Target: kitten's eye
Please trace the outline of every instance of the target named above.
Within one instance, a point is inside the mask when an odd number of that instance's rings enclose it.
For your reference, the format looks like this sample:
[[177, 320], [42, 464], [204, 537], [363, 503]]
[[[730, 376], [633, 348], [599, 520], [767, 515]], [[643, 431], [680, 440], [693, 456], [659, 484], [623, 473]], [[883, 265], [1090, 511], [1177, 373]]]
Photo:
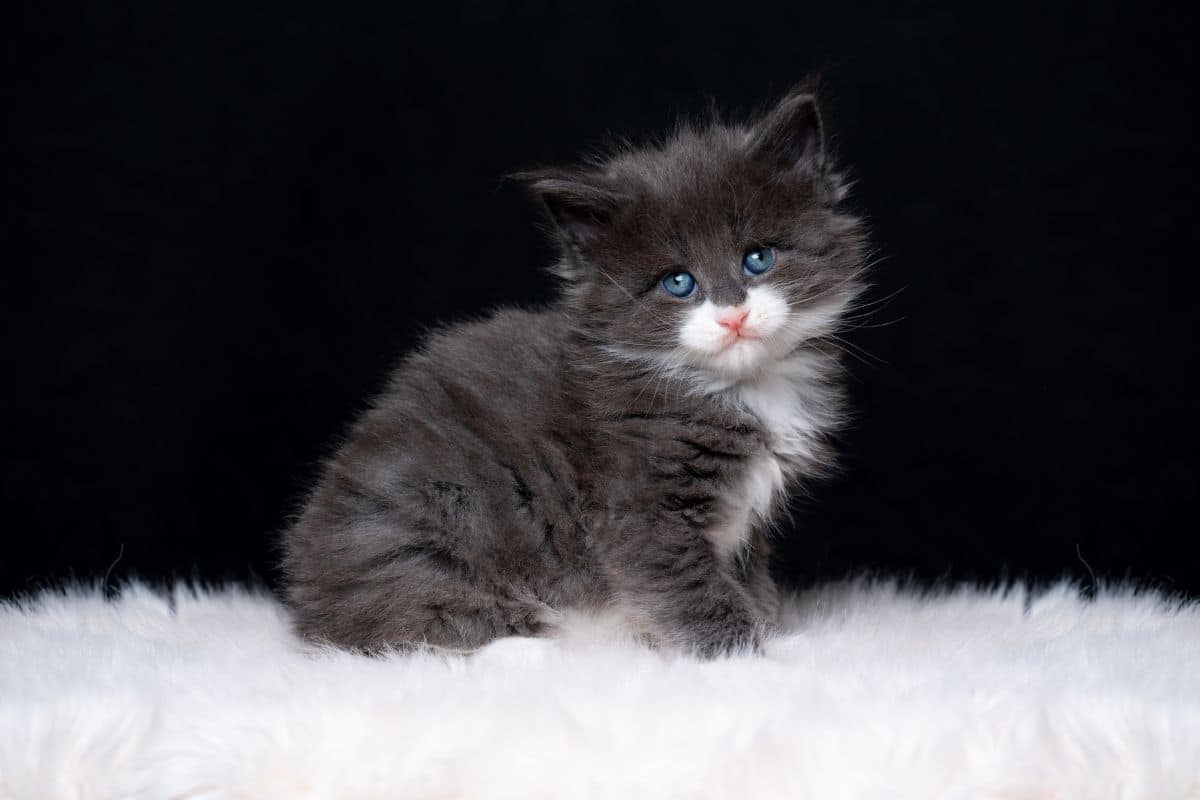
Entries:
[[755, 275], [759, 275], [769, 270], [775, 261], [775, 253], [773, 249], [769, 247], [760, 247], [749, 250], [745, 255], [742, 262], [744, 269], [748, 274]]
[[693, 276], [687, 272], [678, 272], [669, 275], [665, 278], [662, 283], [664, 287], [670, 294], [681, 298], [689, 296], [695, 290], [696, 282]]

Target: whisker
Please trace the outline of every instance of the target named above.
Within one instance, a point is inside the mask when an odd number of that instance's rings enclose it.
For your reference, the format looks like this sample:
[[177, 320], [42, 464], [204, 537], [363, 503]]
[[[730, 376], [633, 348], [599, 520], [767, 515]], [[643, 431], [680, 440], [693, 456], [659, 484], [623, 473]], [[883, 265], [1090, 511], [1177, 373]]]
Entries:
[[863, 324], [854, 322], [854, 320], [848, 318], [843, 321], [840, 327], [846, 330], [850, 330], [871, 329], [888, 327], [908, 319], [908, 316], [903, 316], [881, 323]]
[[869, 366], [874, 366], [887, 365], [889, 362], [882, 358], [874, 355], [860, 346], [846, 340], [832, 333], [822, 337], [835, 342], [840, 343], [844, 352], [857, 358], [863, 363]]
[[901, 287], [885, 296], [874, 300], [863, 302], [856, 302], [852, 310], [856, 314], [862, 313], [871, 314], [876, 313], [887, 305], [904, 291], [907, 287]]

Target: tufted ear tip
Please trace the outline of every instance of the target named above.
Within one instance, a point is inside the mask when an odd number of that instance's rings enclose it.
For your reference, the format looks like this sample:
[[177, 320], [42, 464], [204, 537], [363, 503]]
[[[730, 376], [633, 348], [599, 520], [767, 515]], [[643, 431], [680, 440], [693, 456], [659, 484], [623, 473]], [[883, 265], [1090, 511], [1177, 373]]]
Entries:
[[518, 172], [508, 177], [521, 183], [540, 200], [559, 232], [574, 246], [583, 247], [591, 243], [610, 222], [624, 199], [620, 194], [604, 186], [596, 176], [580, 172], [549, 169]]
[[826, 160], [823, 127], [817, 101], [817, 80], [814, 76], [805, 80], [793, 87], [776, 106], [754, 125], [751, 135], [751, 152], [754, 157], [769, 161], [780, 169], [801, 171], [816, 174], [823, 170]]

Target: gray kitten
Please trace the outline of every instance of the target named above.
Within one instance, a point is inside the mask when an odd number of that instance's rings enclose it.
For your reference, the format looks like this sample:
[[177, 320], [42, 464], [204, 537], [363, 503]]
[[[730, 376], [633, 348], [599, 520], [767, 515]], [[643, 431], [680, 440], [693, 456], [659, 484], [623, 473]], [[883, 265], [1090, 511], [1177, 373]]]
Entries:
[[833, 334], [859, 291], [864, 244], [859, 220], [838, 211], [843, 186], [828, 162], [815, 97], [807, 85], [797, 88], [755, 124], [681, 128], [660, 146], [628, 150], [580, 169], [536, 171], [517, 176], [540, 198], [554, 224], [562, 255], [553, 269], [563, 282], [559, 300], [540, 311], [501, 310], [485, 321], [445, 327], [406, 358], [332, 459], [284, 543], [284, 567], [297, 627], [306, 636], [367, 651], [424, 644], [470, 649], [501, 636], [548, 634], [565, 609], [612, 614], [648, 640], [709, 656], [757, 647], [777, 613], [777, 591], [768, 571], [769, 529], [799, 481], [819, 474], [830, 458], [828, 436], [839, 424], [843, 398]]

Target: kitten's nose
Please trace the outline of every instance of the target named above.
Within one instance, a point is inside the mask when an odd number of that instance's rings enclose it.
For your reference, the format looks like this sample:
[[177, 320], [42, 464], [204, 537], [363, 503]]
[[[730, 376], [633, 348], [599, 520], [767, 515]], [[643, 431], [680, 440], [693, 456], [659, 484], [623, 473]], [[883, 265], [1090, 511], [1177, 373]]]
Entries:
[[740, 335], [742, 327], [748, 315], [749, 309], [742, 307], [730, 308], [718, 313], [716, 318], [717, 324], [735, 333]]

